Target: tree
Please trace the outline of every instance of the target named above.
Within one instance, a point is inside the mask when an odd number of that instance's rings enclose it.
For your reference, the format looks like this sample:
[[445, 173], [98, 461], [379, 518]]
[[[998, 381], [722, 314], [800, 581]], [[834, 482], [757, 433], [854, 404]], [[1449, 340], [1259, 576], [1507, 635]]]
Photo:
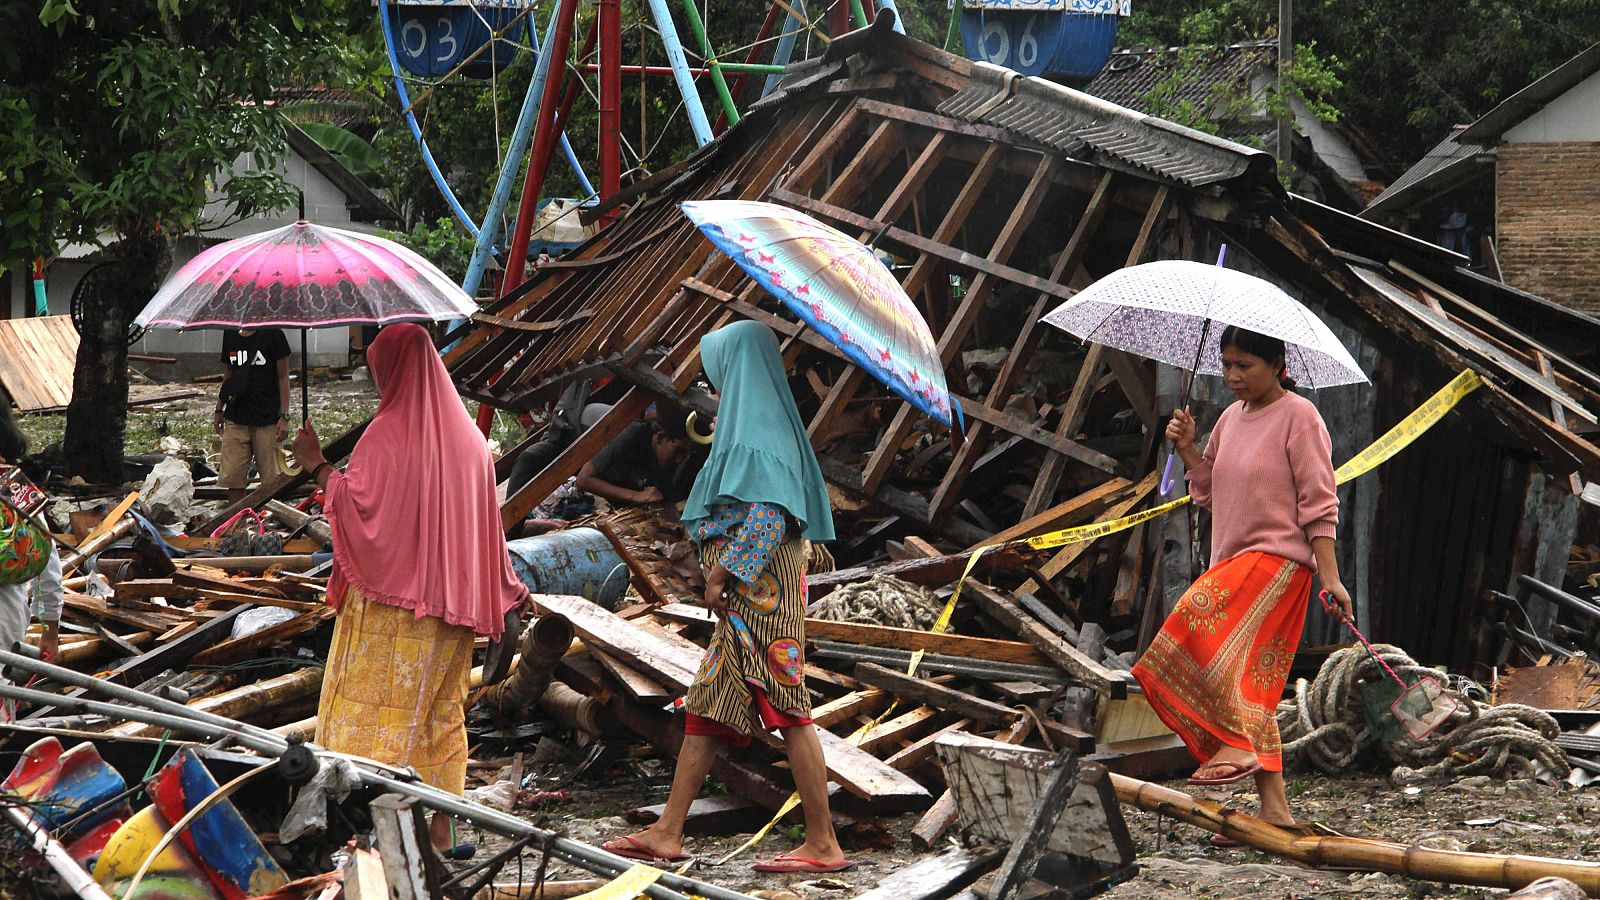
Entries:
[[[126, 337], [133, 316], [153, 294], [170, 263], [172, 238], [193, 231], [212, 191], [231, 204], [239, 217], [294, 206], [294, 192], [271, 171], [287, 152], [282, 119], [270, 103], [274, 87], [341, 77], [348, 34], [370, 23], [371, 11], [362, 0], [159, 0], [129, 4], [113, 0], [46, 0], [0, 6], [0, 126], [0, 265], [13, 266], [38, 256], [53, 256], [60, 241], [99, 244], [116, 268], [112, 277], [94, 279], [83, 312], [83, 327], [63, 445], [69, 470], [93, 482], [121, 481], [127, 394]], [[218, 181], [244, 153], [254, 154], [257, 171]]]
[[[1309, 78], [1330, 67], [1338, 71], [1342, 83], [1325, 98], [1338, 109], [1342, 120], [1379, 139], [1386, 154], [1383, 176], [1395, 178], [1447, 133], [1451, 125], [1468, 123], [1486, 113], [1506, 97], [1600, 39], [1600, 3], [1595, 0], [1471, 0], [1449, 5], [1415, 0], [1295, 0], [1293, 33], [1299, 46], [1314, 44], [1316, 68], [1302, 71]], [[1149, 0], [1135, 4], [1134, 16], [1123, 25], [1117, 42], [1122, 46], [1216, 45], [1275, 35], [1278, 12], [1276, 0]]]

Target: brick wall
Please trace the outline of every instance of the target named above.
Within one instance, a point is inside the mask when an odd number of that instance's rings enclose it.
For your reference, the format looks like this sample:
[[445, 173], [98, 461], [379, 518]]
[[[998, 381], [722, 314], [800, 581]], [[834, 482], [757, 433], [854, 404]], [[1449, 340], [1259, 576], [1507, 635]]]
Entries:
[[1505, 280], [1513, 286], [1578, 309], [1600, 313], [1600, 143], [1591, 142], [1502, 144], [1498, 149], [1496, 181], [1497, 250]]

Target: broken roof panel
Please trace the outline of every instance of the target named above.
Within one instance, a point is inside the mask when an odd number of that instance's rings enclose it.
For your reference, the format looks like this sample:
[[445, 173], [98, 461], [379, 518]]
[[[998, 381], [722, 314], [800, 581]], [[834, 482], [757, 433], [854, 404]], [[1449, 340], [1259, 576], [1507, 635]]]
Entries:
[[1200, 186], [1270, 173], [1275, 165], [1271, 154], [1132, 110], [1041, 78], [1023, 77], [1012, 71], [981, 62], [973, 65], [973, 77], [966, 87], [937, 108], [940, 113], [1009, 129], [1068, 155], [1076, 154], [1085, 145], [1109, 158], [1189, 186]]

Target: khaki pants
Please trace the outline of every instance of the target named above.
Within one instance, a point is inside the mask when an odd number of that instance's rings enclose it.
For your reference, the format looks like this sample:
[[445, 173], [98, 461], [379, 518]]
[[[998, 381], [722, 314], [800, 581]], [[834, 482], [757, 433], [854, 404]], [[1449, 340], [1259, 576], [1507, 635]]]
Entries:
[[222, 431], [218, 482], [219, 486], [230, 489], [243, 489], [248, 486], [250, 461], [254, 457], [263, 487], [278, 482], [283, 477], [276, 425], [252, 427], [225, 420]]

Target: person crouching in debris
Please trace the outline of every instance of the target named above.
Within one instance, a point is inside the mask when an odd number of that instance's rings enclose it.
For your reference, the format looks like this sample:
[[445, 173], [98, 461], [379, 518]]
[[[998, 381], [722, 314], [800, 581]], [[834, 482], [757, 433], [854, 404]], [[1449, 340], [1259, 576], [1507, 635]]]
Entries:
[[[1276, 712], [1304, 623], [1313, 572], [1349, 615], [1352, 603], [1339, 577], [1334, 549], [1338, 510], [1330, 435], [1314, 404], [1289, 390], [1283, 341], [1230, 326], [1221, 335], [1224, 380], [1239, 400], [1223, 411], [1202, 454], [1195, 448], [1196, 426], [1187, 410], [1176, 410], [1165, 432], [1185, 464], [1194, 501], [1212, 511], [1212, 566], [1187, 590], [1133, 671], [1152, 707], [1202, 764], [1188, 781], [1197, 785], [1223, 785], [1254, 775], [1264, 820], [1281, 825], [1293, 824], [1285, 792]], [[1235, 843], [1219, 834], [1212, 843], [1228, 847]]]
[[[504, 629], [505, 612], [525, 601], [528, 592], [513, 571], [501, 529], [493, 463], [483, 437], [464, 408], [426, 330], [410, 323], [385, 327], [366, 352], [380, 404], [342, 472], [327, 462], [309, 421], [297, 433], [293, 447], [300, 464], [326, 491], [326, 513], [332, 532], [335, 564], [327, 588], [327, 604], [339, 610], [320, 697], [316, 741], [330, 749], [415, 769], [425, 783], [458, 794], [464, 791], [468, 749], [464, 714], [475, 636], [497, 637]], [[436, 847], [450, 848], [450, 820], [436, 813], [430, 830]]]
[[706, 579], [705, 604], [719, 615], [708, 652], [687, 692], [685, 733], [669, 798], [661, 818], [647, 830], [613, 839], [603, 847], [626, 858], [660, 861], [687, 859], [682, 847], [684, 821], [715, 757], [718, 739], [743, 748], [759, 730], [781, 730], [804, 812], [806, 841], [792, 852], [754, 864], [757, 870], [771, 872], [830, 872], [849, 868], [832, 826], [823, 753], [813, 725], [803, 671], [806, 541], [830, 541], [834, 535], [828, 492], [786, 380], [777, 340], [769, 328], [754, 322], [738, 322], [704, 336], [700, 345], [705, 373], [721, 394], [720, 407], [710, 453], [694, 484], [683, 513], [684, 525], [699, 546]]

